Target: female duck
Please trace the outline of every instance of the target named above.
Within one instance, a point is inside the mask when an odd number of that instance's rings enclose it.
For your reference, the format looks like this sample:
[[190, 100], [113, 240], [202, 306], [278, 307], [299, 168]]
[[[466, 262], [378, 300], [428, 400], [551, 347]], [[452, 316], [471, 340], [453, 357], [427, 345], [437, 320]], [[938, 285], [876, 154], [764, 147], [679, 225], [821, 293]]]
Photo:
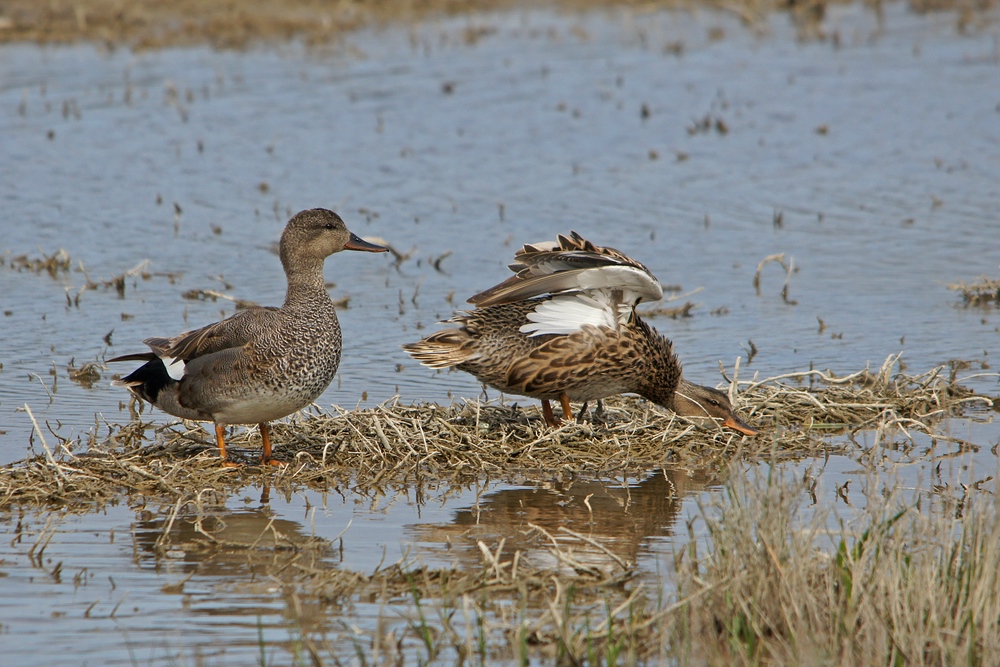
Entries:
[[560, 400], [566, 420], [571, 418], [569, 401], [591, 401], [621, 393], [634, 393], [691, 419], [708, 419], [751, 436], [758, 432], [738, 418], [724, 392], [685, 381], [671, 342], [643, 321], [634, 310], [641, 299], [662, 299], [662, 287], [645, 266], [612, 248], [598, 247], [574, 232], [569, 237], [560, 235], [556, 242], [530, 243], [517, 252], [511, 268], [515, 275], [468, 300], [477, 308], [457, 314], [447, 322], [458, 325], [402, 347], [424, 365], [434, 368], [457, 367], [500, 391], [541, 399], [545, 420], [550, 426], [556, 424], [549, 400]]
[[384, 252], [388, 249], [365, 241], [348, 231], [340, 216], [324, 208], [299, 212], [288, 222], [280, 240], [279, 255], [288, 281], [285, 301], [281, 307], [254, 307], [241, 311], [225, 320], [169, 338], [153, 337], [144, 341], [151, 351], [117, 357], [108, 361], [146, 361], [144, 365], [112, 384], [126, 387], [131, 393], [174, 416], [185, 419], [214, 422], [216, 439], [223, 465], [228, 465], [224, 439], [224, 426], [231, 424], [259, 424], [263, 443], [262, 464], [280, 464], [272, 459], [268, 422], [284, 417], [312, 403], [330, 384], [338, 368], [342, 346], [341, 331], [333, 304], [325, 287], [323, 269], [325, 258], [342, 250]]

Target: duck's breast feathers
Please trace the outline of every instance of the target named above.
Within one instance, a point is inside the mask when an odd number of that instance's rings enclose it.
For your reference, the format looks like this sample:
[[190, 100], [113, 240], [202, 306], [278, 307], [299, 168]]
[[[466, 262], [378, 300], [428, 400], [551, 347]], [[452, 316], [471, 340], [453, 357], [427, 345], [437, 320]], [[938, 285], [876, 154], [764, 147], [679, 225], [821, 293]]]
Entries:
[[645, 266], [614, 249], [595, 246], [573, 232], [570, 237], [560, 236], [557, 242], [526, 244], [515, 256], [515, 262], [509, 266], [516, 274], [501, 283], [470, 298], [469, 302], [481, 307], [574, 290], [597, 289], [628, 290], [636, 300], [659, 300], [662, 296], [662, 286]]

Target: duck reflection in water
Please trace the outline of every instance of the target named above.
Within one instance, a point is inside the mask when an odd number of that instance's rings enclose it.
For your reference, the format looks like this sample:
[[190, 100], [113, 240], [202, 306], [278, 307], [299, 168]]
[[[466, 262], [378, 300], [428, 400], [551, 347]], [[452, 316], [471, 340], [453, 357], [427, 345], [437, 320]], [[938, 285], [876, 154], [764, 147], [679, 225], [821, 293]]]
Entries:
[[169, 505], [159, 514], [147, 509], [140, 511], [132, 530], [139, 565], [150, 564], [159, 571], [194, 573], [210, 577], [240, 577], [267, 576], [282, 569], [293, 561], [330, 566], [335, 553], [330, 541], [306, 532], [304, 526], [298, 522], [279, 517], [270, 507], [270, 488], [265, 482], [258, 507], [235, 510], [224, 508], [183, 506], [178, 512], [175, 505]]
[[705, 471], [659, 469], [636, 482], [583, 479], [550, 482], [529, 487], [509, 488], [486, 494], [477, 505], [457, 511], [454, 523], [442, 525], [421, 524], [411, 528], [414, 541], [446, 545], [452, 558], [455, 552], [472, 567], [481, 566], [483, 554], [478, 542], [482, 541], [493, 553], [503, 539], [501, 561], [510, 562], [518, 551], [520, 560], [540, 569], [584, 570], [606, 575], [632, 568], [647, 551], [649, 540], [672, 535], [684, 498], [714, 484], [714, 477]]

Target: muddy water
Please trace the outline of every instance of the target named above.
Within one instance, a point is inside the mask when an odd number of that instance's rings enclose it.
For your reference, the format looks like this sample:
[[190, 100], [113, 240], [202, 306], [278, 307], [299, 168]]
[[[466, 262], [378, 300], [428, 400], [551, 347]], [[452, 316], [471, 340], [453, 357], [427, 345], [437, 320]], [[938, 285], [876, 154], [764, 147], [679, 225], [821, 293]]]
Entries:
[[[284, 280], [272, 248], [289, 214], [314, 205], [334, 208], [359, 235], [382, 237], [405, 257], [344, 253], [327, 262], [332, 297], [350, 299], [340, 313], [346, 343], [340, 374], [319, 405], [369, 406], [398, 394], [407, 402], [480, 396], [481, 388], [465, 375], [428, 372], [410, 361], [398, 346], [424, 334], [474, 292], [501, 280], [516, 246], [572, 229], [633, 254], [697, 305], [690, 318], [652, 320], [678, 344], [689, 378], [711, 384], [742, 355], [742, 373], [777, 374], [814, 366], [847, 373], [901, 351], [910, 372], [960, 359], [974, 362], [962, 374], [990, 372], [1000, 345], [996, 310], [964, 309], [943, 283], [999, 273], [1000, 61], [997, 29], [959, 36], [953, 15], [915, 17], [893, 8], [882, 25], [856, 8], [837, 8], [826, 23], [837, 42], [799, 43], [779, 16], [764, 36], [747, 33], [726, 16], [657, 14], [560, 17], [538, 13], [478, 17], [355, 36], [343, 47], [307, 52], [294, 45], [240, 54], [191, 49], [135, 54], [86, 46], [44, 49], [19, 45], [0, 49], [1, 250], [7, 266], [0, 269], [0, 463], [39, 450], [25, 404], [50, 440], [107, 433], [101, 422], [128, 420], [121, 391], [109, 387], [111, 368], [89, 387], [70, 379], [66, 368], [141, 349], [141, 339], [199, 326], [235, 312], [231, 300], [183, 297], [200, 289], [269, 305], [281, 303]], [[198, 550], [193, 518], [176, 517], [168, 549], [156, 548], [171, 508], [119, 506], [91, 516], [7, 515], [3, 520], [1, 620], [6, 650], [56, 661], [71, 646], [84, 661], [120, 664], [175, 662], [245, 663], [257, 657], [259, 631], [270, 646], [290, 640], [289, 601], [260, 577], [280, 550], [237, 549], [227, 557]], [[453, 491], [442, 497], [360, 498], [347, 489], [321, 497], [268, 498], [257, 487], [209, 509], [238, 542], [255, 544], [269, 524], [323, 566], [369, 570], [376, 561], [479, 559], [474, 539], [507, 534], [528, 517], [537, 525], [582, 525], [597, 515], [613, 551], [654, 573], [692, 499], [716, 486], [708, 474], [679, 480], [652, 470], [642, 479], [526, 483]], [[998, 425], [986, 413], [942, 424], [942, 430], [983, 446], [972, 467], [994, 471]], [[10, 268], [23, 255], [36, 260], [65, 249], [69, 268], [50, 273]], [[758, 261], [780, 252], [794, 266], [783, 299], [784, 269], [765, 265], [758, 294], [752, 283]], [[824, 462], [827, 489], [854, 472], [848, 459]], [[102, 283], [142, 265], [148, 277], [128, 276], [122, 291]], [[967, 383], [996, 395], [996, 375]], [[929, 483], [926, 471], [915, 467], [908, 484]], [[374, 619], [380, 610], [360, 609], [354, 617]]]

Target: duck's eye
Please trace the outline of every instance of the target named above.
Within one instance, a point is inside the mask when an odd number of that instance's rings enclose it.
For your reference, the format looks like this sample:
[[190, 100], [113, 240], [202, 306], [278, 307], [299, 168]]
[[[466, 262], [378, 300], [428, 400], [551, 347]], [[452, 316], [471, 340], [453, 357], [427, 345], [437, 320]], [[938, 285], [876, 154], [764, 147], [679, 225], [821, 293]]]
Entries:
[[335, 227], [334, 223], [328, 222], [323, 225], [325, 229], [329, 230], [333, 230]]
[[721, 403], [717, 400], [712, 398], [708, 398], [707, 401], [710, 405], [717, 407], [719, 407]]

